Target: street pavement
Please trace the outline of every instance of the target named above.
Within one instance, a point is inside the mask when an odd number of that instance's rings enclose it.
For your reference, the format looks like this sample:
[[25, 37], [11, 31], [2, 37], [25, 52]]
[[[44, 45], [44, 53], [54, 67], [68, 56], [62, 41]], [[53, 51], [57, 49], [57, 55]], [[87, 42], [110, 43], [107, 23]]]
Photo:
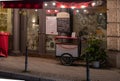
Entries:
[[[42, 58], [38, 57], [28, 57], [28, 72], [23, 72], [25, 67], [25, 57], [23, 56], [9, 56], [6, 58], [0, 58], [0, 73], [4, 72], [7, 73], [8, 71], [9, 75], [11, 75], [10, 73], [18, 75], [21, 74], [19, 75], [27, 76], [38, 77], [36, 78], [40, 77], [51, 80], [52, 81], [86, 81], [86, 67], [84, 63], [79, 61], [75, 64], [71, 66], [65, 66], [60, 64], [59, 60], [55, 59]], [[110, 67], [108, 68], [104, 68], [100, 69], [90, 68], [90, 80], [93, 81], [120, 81], [120, 69]], [[45, 81], [47, 81], [48, 80], [43, 80]], [[38, 80], [41, 81], [42, 81], [42, 80]], [[34, 79], [33, 81], [35, 81]]]

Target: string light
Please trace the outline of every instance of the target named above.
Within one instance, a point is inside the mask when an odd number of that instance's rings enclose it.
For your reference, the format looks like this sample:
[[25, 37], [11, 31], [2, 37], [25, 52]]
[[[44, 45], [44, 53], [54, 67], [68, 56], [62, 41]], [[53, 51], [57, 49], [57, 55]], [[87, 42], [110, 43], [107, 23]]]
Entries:
[[36, 12], [39, 10], [35, 9]]
[[54, 2], [51, 4], [54, 6], [57, 4]]
[[96, 5], [95, 1], [94, 3], [93, 1], [91, 5], [94, 7]]
[[57, 11], [59, 10], [54, 10], [55, 13], [59, 12]]
[[75, 9], [75, 6], [71, 6], [71, 9]]
[[48, 10], [46, 11], [49, 13], [52, 11]]
[[86, 8], [86, 6], [84, 5], [82, 5], [81, 8]]
[[86, 14], [90, 13], [87, 11], [89, 10], [84, 9], [83, 12]]
[[99, 14], [102, 15], [102, 13]]
[[63, 5], [61, 5], [61, 8], [65, 8], [65, 6]]
[[43, 5], [48, 6], [48, 4], [46, 3]]
[[76, 10], [77, 13], [79, 13], [79, 10]]
[[34, 24], [36, 22], [35, 18], [33, 18], [32, 21]]
[[46, 13], [49, 14], [55, 14], [59, 12], [58, 10], [46, 10]]

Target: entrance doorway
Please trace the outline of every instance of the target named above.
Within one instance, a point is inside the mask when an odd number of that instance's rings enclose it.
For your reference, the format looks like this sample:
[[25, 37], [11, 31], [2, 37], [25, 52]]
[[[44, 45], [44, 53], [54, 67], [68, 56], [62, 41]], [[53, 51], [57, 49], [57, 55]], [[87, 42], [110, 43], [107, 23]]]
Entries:
[[43, 10], [41, 9], [22, 9], [21, 12], [21, 24], [20, 22], [21, 26], [21, 50], [24, 54], [26, 50], [25, 49], [25, 48], [27, 45], [28, 53], [33, 54], [44, 54], [45, 52], [45, 35], [44, 31], [45, 33], [45, 28], [44, 23], [45, 23], [44, 19]]

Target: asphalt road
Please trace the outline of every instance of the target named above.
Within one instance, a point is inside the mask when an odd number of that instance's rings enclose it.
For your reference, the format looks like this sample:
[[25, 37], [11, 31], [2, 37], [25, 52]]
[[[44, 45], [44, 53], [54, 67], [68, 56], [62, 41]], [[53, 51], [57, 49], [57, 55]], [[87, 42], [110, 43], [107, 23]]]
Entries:
[[[86, 67], [79, 61], [78, 60], [77, 65], [69, 66], [65, 66], [60, 64], [59, 60], [51, 59], [41, 58], [33, 57], [29, 57], [28, 60], [28, 71], [31, 71], [27, 73], [23, 73], [25, 60], [24, 56], [10, 56], [6, 58], [0, 60], [0, 70], [2, 71], [6, 71], [4, 72], [8, 71], [8, 72], [13, 74], [14, 73], [18, 75], [19, 74], [28, 76], [41, 77], [45, 79], [51, 79], [57, 81], [81, 81], [86, 80]], [[114, 68], [109, 67], [108, 69], [106, 68], [102, 69], [101, 67], [100, 69], [90, 68], [90, 79], [93, 81], [120, 81], [120, 69]]]

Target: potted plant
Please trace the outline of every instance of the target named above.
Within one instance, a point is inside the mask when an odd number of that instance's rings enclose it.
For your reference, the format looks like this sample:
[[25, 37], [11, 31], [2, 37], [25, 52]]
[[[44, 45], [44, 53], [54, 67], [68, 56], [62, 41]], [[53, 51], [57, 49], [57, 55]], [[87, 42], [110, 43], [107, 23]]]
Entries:
[[89, 56], [88, 61], [89, 59], [89, 63], [90, 61], [93, 65], [93, 67], [98, 68], [100, 67], [100, 63], [101, 64], [106, 60], [107, 56], [104, 48], [101, 47], [103, 46], [101, 46], [103, 42], [102, 40], [94, 37], [90, 37], [87, 42], [88, 44], [87, 48], [85, 50], [86, 54], [90, 55]]

